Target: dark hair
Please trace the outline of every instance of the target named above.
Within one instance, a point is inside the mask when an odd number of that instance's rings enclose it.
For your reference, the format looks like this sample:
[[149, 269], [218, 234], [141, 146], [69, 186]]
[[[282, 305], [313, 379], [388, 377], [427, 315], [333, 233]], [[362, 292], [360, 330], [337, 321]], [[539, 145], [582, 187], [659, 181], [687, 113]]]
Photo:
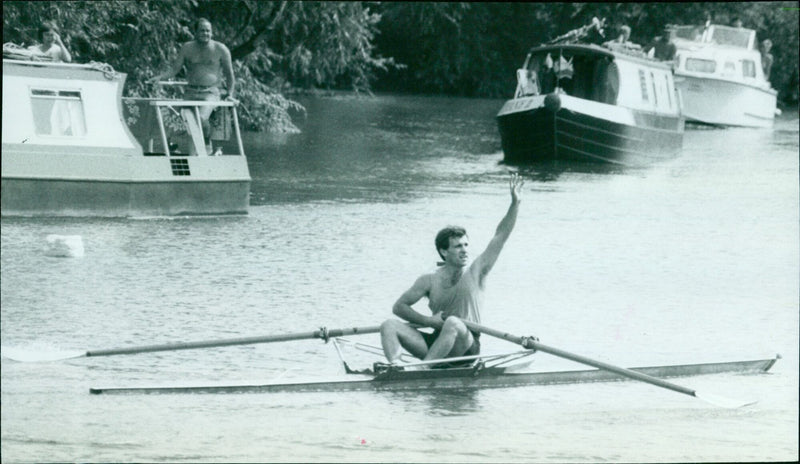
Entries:
[[196, 32], [202, 23], [207, 23], [210, 25], [211, 25], [211, 21], [206, 18], [198, 18], [195, 22], [193, 31]]
[[59, 29], [54, 23], [50, 22], [43, 22], [39, 27], [37, 31], [37, 35], [40, 42], [43, 41], [43, 37], [46, 32], [52, 31], [58, 34], [60, 33]]
[[438, 232], [435, 239], [435, 243], [436, 249], [442, 259], [445, 259], [440, 250], [449, 248], [451, 238], [460, 238], [468, 234], [464, 228], [457, 226], [447, 226]]

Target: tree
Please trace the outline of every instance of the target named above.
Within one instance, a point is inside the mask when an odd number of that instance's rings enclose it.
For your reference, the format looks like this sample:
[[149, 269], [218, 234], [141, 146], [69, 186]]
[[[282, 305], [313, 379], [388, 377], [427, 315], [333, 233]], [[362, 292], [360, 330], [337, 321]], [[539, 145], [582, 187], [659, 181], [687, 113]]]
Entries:
[[126, 96], [153, 96], [155, 89], [144, 82], [166, 66], [176, 56], [179, 43], [192, 39], [193, 24], [198, 17], [205, 17], [212, 22], [216, 39], [226, 44], [232, 50], [237, 78], [237, 96], [243, 104], [242, 119], [245, 127], [257, 130], [294, 130], [288, 111], [303, 108], [283, 95], [288, 87], [303, 87], [351, 88], [357, 91], [369, 91], [374, 71], [392, 66], [392, 60], [376, 57], [372, 42], [379, 17], [359, 2], [325, 2], [174, 0], [137, 2], [116, 0], [100, 1], [16, 1], [3, 3], [3, 40], [21, 45], [35, 42], [36, 30], [42, 22], [52, 20], [61, 26], [63, 39], [77, 62], [97, 61], [110, 64], [117, 70], [129, 74], [125, 92]]
[[772, 84], [776, 89], [784, 89], [798, 67], [798, 12], [796, 2], [642, 3], [492, 3], [386, 2], [377, 6], [382, 18], [378, 26], [381, 32], [376, 41], [379, 51], [407, 66], [403, 71], [383, 74], [376, 84], [379, 88], [424, 92], [496, 97], [506, 95], [514, 89], [514, 71], [521, 63], [530, 48], [575, 28], [588, 24], [595, 17], [606, 19], [608, 38], [624, 23], [632, 28], [631, 41], [647, 44], [669, 24], [703, 24], [709, 17], [718, 23], [727, 24], [737, 15], [749, 27], [755, 29], [760, 39], [770, 38], [775, 45]]

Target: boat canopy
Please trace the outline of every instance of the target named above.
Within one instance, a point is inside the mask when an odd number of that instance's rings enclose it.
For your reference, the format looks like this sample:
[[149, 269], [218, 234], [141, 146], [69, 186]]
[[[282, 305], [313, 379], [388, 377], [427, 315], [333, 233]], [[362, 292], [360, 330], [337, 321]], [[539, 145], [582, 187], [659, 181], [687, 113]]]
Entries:
[[657, 112], [674, 113], [678, 112], [678, 101], [675, 93], [670, 65], [640, 56], [634, 56], [595, 45], [569, 44], [546, 46], [533, 48], [526, 58], [523, 67], [517, 71], [518, 83], [515, 98], [553, 93], [564, 93], [570, 96], [601, 103]]

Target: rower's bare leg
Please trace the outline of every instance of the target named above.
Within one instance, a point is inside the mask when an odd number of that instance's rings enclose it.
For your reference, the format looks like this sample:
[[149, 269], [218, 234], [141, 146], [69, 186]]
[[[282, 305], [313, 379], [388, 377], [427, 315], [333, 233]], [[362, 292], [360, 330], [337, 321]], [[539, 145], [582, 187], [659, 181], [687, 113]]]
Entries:
[[424, 358], [428, 350], [427, 344], [419, 331], [398, 320], [390, 319], [381, 324], [381, 341], [384, 353], [389, 363], [394, 364], [399, 362], [403, 349], [420, 359]]
[[424, 360], [440, 359], [447, 357], [461, 356], [471, 347], [474, 342], [473, 336], [461, 319], [454, 317], [449, 317], [445, 321], [439, 335], [430, 348]]

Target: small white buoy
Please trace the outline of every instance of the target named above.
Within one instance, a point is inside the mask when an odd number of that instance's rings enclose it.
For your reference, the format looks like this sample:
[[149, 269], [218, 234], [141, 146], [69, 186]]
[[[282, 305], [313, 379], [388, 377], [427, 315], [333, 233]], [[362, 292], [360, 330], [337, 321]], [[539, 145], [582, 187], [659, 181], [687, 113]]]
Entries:
[[46, 237], [47, 247], [45, 251], [45, 255], [53, 257], [82, 257], [84, 254], [84, 248], [82, 238], [80, 235], [65, 236], [65, 235], [50, 234]]

